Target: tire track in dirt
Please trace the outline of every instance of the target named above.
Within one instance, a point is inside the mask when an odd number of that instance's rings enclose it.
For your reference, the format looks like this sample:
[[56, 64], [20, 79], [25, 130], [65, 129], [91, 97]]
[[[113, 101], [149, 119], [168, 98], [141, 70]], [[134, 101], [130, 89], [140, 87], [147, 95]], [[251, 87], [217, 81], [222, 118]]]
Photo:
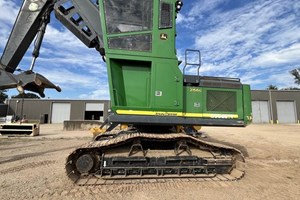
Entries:
[[70, 146], [72, 147], [67, 147], [58, 149], [50, 150], [42, 152], [38, 152], [23, 154], [13, 156], [9, 156], [8, 158], [3, 157], [2, 159], [1, 157], [0, 164], [1, 164], [17, 161], [27, 158], [33, 157], [42, 156], [45, 154], [58, 152], [71, 149], [75, 148], [77, 146]]
[[51, 191], [47, 191], [40, 197], [47, 198], [51, 198], [59, 196], [59, 197], [66, 198], [93, 199], [96, 195], [97, 199], [113, 200], [116, 199], [121, 199], [124, 195], [135, 192], [140, 192], [151, 191], [162, 192], [167, 191], [171, 189], [175, 191], [184, 188], [188, 187], [190, 189], [192, 188], [199, 189], [199, 185], [197, 183], [201, 184], [201, 188], [205, 189], [206, 188], [220, 188], [233, 186], [234, 184], [238, 184], [238, 181], [200, 181], [196, 179], [179, 179], [175, 180], [169, 179], [171, 180], [164, 180], [163, 182], [159, 182], [155, 180], [151, 182], [139, 183], [118, 184], [89, 186], [80, 186], [74, 185], [74, 187], [69, 189], [65, 188], [63, 189], [59, 189], [55, 192]]
[[0, 151], [9, 150], [13, 150], [25, 148], [32, 147], [39, 145], [41, 144], [33, 144], [31, 145], [23, 146], [9, 147], [4, 147], [0, 148]]
[[19, 172], [23, 170], [25, 170], [31, 168], [36, 168], [47, 165], [47, 166], [53, 164], [54, 164], [57, 162], [53, 160], [45, 160], [47, 161], [33, 162], [29, 163], [6, 169], [0, 171], [0, 175], [5, 174]]
[[[153, 191], [159, 192], [170, 191], [178, 191], [184, 188], [188, 188], [191, 190], [195, 189], [196, 190], [200, 188], [206, 190], [204, 189], [219, 188], [238, 188], [242, 189], [249, 188], [253, 192], [260, 193], [260, 197], [263, 197], [263, 199], [268, 199], [272, 196], [276, 196], [276, 198], [285, 199], [292, 199], [295, 194], [291, 194], [288, 192], [282, 194], [282, 189], [289, 192], [289, 187], [295, 187], [290, 181], [289, 176], [291, 175], [276, 170], [272, 171], [258, 168], [258, 170], [250, 171], [245, 178], [248, 180], [236, 181], [214, 181], [194, 179], [173, 179], [160, 181], [155, 179], [150, 182], [138, 183], [119, 184], [115, 185], [113, 184], [109, 185], [93, 186], [73, 186], [77, 189], [68, 191], [60, 191], [60, 197], [64, 197], [69, 198], [69, 197], [82, 198], [94, 198], [95, 196], [99, 199], [108, 199], [106, 200], [122, 199], [126, 194], [130, 194], [138, 192]], [[250, 183], [249, 185], [249, 180], [254, 180]], [[257, 182], [257, 180], [262, 180], [262, 182]], [[272, 188], [266, 187], [268, 186]]]

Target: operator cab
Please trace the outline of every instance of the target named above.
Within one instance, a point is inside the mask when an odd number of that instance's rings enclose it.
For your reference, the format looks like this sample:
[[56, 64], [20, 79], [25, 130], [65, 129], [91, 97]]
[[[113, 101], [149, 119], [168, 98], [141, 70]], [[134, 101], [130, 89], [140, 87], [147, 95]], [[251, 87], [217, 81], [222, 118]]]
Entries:
[[106, 54], [117, 54], [141, 56], [177, 59], [175, 45], [175, 2], [169, 1], [147, 0], [103, 0], [99, 5], [103, 33], [105, 42], [104, 47]]
[[118, 49], [134, 51], [144, 51], [148, 52], [152, 50], [152, 38], [153, 16], [153, 0], [126, 0], [128, 1], [120, 0], [103, 0], [104, 8], [104, 14], [106, 26], [106, 31], [108, 36], [107, 41], [109, 49]]

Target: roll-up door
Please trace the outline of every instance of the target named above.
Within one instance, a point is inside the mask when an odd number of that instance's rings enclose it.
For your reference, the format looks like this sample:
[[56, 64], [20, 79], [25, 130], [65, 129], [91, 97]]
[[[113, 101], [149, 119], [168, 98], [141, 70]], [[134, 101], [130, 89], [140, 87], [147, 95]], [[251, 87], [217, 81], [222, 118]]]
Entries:
[[104, 107], [104, 104], [102, 103], [86, 103], [86, 111], [103, 111]]
[[278, 123], [295, 123], [297, 122], [296, 109], [294, 101], [278, 101], [276, 102], [277, 110]]
[[252, 109], [253, 119], [253, 123], [270, 123], [270, 112], [269, 102], [267, 101], [252, 101]]
[[69, 103], [53, 103], [52, 106], [52, 110], [51, 123], [62, 123], [66, 120], [70, 120], [71, 104]]

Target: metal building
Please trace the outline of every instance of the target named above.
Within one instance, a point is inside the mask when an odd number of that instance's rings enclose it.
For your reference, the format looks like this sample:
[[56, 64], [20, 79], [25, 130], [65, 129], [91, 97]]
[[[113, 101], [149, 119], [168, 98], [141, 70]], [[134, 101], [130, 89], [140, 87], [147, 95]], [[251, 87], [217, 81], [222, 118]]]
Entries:
[[9, 99], [6, 103], [8, 106], [7, 114], [10, 115], [26, 116], [26, 119], [33, 120], [40, 120], [41, 123], [62, 123], [68, 120], [98, 120], [103, 121], [107, 116], [108, 111], [109, 107], [109, 100], [68, 100], [46, 99], [24, 99], [24, 101], [21, 99]]
[[253, 123], [273, 123], [288, 124], [292, 124], [299, 123], [300, 119], [300, 91], [294, 90], [284, 91], [286, 90], [252, 90], [251, 94], [252, 96], [252, 105], [253, 119]]

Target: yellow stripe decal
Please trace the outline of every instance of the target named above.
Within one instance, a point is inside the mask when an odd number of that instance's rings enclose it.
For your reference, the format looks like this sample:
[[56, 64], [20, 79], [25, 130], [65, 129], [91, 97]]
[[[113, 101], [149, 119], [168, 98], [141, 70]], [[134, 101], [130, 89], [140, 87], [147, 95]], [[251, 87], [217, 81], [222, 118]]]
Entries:
[[203, 113], [190, 113], [176, 112], [172, 112], [154, 111], [146, 111], [128, 110], [116, 110], [117, 114], [124, 115], [139, 115], [158, 116], [168, 116], [187, 117], [194, 117], [213, 118], [234, 119], [238, 118], [238, 115], [236, 114], [221, 114]]

